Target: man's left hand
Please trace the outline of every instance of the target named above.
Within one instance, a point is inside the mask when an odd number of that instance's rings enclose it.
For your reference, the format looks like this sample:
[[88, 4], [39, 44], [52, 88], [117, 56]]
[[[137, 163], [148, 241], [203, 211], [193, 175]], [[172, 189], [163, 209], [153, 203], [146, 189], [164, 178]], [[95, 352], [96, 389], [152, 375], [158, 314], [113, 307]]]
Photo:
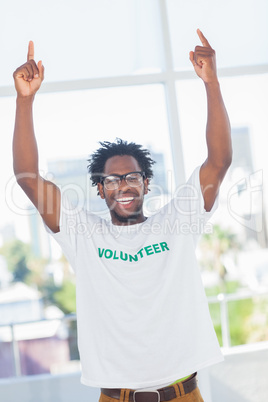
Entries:
[[217, 76], [216, 65], [216, 55], [215, 50], [213, 50], [208, 41], [200, 30], [198, 28], [197, 33], [203, 46], [195, 46], [195, 52], [191, 51], [189, 55], [192, 63], [194, 67], [196, 73], [204, 82], [206, 84], [214, 82], [218, 80]]

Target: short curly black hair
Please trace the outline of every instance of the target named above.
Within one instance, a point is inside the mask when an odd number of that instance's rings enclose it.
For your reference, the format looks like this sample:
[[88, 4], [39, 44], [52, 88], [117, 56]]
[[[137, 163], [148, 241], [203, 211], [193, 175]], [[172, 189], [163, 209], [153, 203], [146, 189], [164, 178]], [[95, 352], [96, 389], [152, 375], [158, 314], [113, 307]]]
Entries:
[[117, 155], [123, 156], [124, 155], [129, 155], [134, 157], [137, 161], [142, 170], [145, 174], [145, 177], [150, 180], [153, 176], [152, 166], [155, 162], [151, 157], [149, 150], [142, 148], [142, 145], [137, 144], [133, 142], [128, 142], [123, 140], [117, 137], [115, 142], [107, 142], [109, 141], [99, 142], [101, 147], [92, 154], [88, 160], [89, 164], [88, 167], [88, 171], [91, 176], [92, 186], [95, 186], [102, 181], [101, 180], [103, 173], [106, 161], [110, 158]]

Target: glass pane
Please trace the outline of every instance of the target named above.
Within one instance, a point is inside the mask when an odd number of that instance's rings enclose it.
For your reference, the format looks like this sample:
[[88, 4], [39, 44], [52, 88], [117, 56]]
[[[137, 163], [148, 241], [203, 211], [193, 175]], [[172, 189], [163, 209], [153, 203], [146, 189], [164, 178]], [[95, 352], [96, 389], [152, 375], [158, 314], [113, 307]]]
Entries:
[[12, 346], [12, 335], [11, 328], [8, 326], [2, 326], [1, 324], [0, 329], [0, 379], [3, 378], [11, 377], [15, 375], [14, 352]]
[[190, 70], [192, 66], [189, 60], [189, 51], [199, 44], [199, 39], [196, 33], [196, 29], [200, 28], [208, 39], [211, 45], [217, 52], [217, 59], [218, 67], [228, 67], [249, 65], [268, 64], [268, 2], [265, 0], [240, 0], [236, 1], [230, 0], [212, 0], [202, 1], [192, 0], [188, 1], [178, 0], [167, 0], [173, 56], [174, 66], [175, 70]]
[[[232, 129], [233, 141], [235, 148], [232, 166], [244, 163], [241, 158], [238, 144], [241, 139], [250, 152], [247, 156], [247, 172], [264, 168], [268, 168], [266, 155], [267, 139], [266, 133], [268, 129], [268, 121], [267, 116], [268, 100], [266, 94], [268, 87], [268, 75], [263, 75], [254, 76], [245, 76], [229, 78], [221, 78], [220, 82], [224, 99], [231, 123]], [[205, 159], [207, 154], [205, 136], [207, 114], [206, 109], [206, 95], [204, 86], [201, 80], [195, 79], [194, 80], [180, 81], [177, 82], [177, 91], [182, 139], [183, 150], [185, 157], [185, 167], [187, 176], [190, 174], [196, 164], [202, 163]]]
[[61, 1], [49, 0], [37, 3], [33, 0], [29, 0], [26, 7], [20, 0], [6, 1], [2, 7], [2, 15], [0, 27], [0, 45], [2, 58], [5, 62], [1, 70], [0, 85], [12, 85], [12, 74], [15, 68], [24, 63], [26, 57], [28, 41], [32, 39], [35, 43], [37, 61], [42, 60], [46, 70], [46, 81], [58, 81], [121, 75], [128, 74], [135, 74], [146, 71], [153, 71], [161, 69], [160, 54], [162, 45], [159, 36], [159, 19], [158, 10], [153, 0], [110, 0], [69, 0]]
[[47, 373], [55, 374], [76, 371], [80, 371], [79, 356], [77, 349], [76, 319], [75, 317], [69, 320], [48, 320], [38, 321], [27, 324], [17, 325], [15, 329], [16, 339], [18, 344], [20, 369], [22, 375], [33, 375]]
[[230, 301], [228, 304], [229, 319], [230, 333], [231, 345], [234, 346], [243, 344], [250, 343], [250, 339], [254, 330], [254, 328], [249, 324], [252, 319], [253, 311], [253, 299], [245, 299], [243, 300]]
[[[244, 297], [238, 294], [236, 299], [227, 302], [228, 317], [227, 318], [228, 321], [230, 346], [234, 346], [266, 341], [268, 340], [268, 303], [267, 305], [268, 297], [264, 292], [257, 295], [253, 293], [249, 297]], [[206, 289], [209, 302], [209, 308], [213, 323], [220, 345], [223, 346], [222, 339], [221, 306], [219, 302], [212, 302], [210, 297], [211, 289]]]
[[23, 323], [14, 326], [13, 334], [9, 326], [0, 326], [0, 333], [1, 338], [0, 345], [0, 355], [1, 359], [0, 370], [0, 378], [11, 377], [18, 375], [32, 375], [48, 373], [54, 374], [70, 372], [80, 371], [80, 359], [77, 347], [77, 332], [76, 317], [69, 315], [62, 319], [35, 321], [28, 323]]
[[220, 346], [222, 346], [222, 332], [221, 323], [220, 304], [218, 303], [209, 303], [209, 309], [213, 324]]

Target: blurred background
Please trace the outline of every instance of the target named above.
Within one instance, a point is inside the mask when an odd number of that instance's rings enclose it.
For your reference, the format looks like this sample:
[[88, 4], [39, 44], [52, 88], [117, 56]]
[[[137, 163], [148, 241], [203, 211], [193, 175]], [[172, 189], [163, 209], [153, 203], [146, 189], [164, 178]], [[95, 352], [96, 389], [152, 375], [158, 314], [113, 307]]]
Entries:
[[197, 254], [215, 328], [220, 344], [227, 353], [242, 345], [267, 348], [268, 334], [268, 268], [267, 211], [268, 160], [267, 156], [268, 134], [268, 2], [264, 0], [204, 0], [111, 0], [49, 0], [45, 2], [29, 0], [26, 4], [17, 0], [1, 3], [0, 45], [1, 53], [0, 98], [1, 165], [0, 234], [0, 378], [7, 379], [44, 374], [55, 375], [80, 371], [76, 337], [75, 278], [69, 265], [55, 242], [49, 238], [37, 213], [16, 183], [12, 167], [12, 140], [15, 112], [15, 93], [12, 75], [14, 70], [26, 61], [28, 42], [34, 40], [36, 61], [42, 60], [45, 67], [45, 79], [35, 100], [34, 111], [35, 130], [39, 148], [40, 169], [45, 177], [56, 182], [63, 191], [69, 191], [75, 203], [81, 203], [94, 212], [108, 217], [105, 205], [91, 185], [87, 172], [88, 157], [98, 146], [99, 141], [114, 141], [117, 137], [140, 143], [149, 148], [156, 163], [152, 190], [145, 203], [147, 215], [153, 213], [172, 196], [177, 186], [185, 182], [195, 167], [203, 163], [206, 157], [206, 98], [203, 82], [196, 77], [189, 59], [189, 53], [200, 42], [195, 29], [200, 28], [216, 51], [219, 80], [232, 127], [233, 161], [222, 186], [219, 207], [213, 218], [214, 228], [200, 237]]

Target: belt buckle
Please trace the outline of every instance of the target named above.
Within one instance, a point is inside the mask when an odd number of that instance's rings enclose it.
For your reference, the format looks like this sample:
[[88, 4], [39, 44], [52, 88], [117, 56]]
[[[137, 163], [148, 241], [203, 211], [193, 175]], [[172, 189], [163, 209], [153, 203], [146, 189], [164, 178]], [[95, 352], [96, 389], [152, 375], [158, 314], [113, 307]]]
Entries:
[[[149, 391], [135, 390], [133, 396], [133, 402], [146, 402], [146, 400], [147, 399], [141, 398], [145, 396], [143, 395], [137, 395], [140, 394], [155, 394], [156, 398], [149, 402], [160, 402], [160, 395], [159, 391]], [[136, 398], [137, 396], [137, 400]]]

